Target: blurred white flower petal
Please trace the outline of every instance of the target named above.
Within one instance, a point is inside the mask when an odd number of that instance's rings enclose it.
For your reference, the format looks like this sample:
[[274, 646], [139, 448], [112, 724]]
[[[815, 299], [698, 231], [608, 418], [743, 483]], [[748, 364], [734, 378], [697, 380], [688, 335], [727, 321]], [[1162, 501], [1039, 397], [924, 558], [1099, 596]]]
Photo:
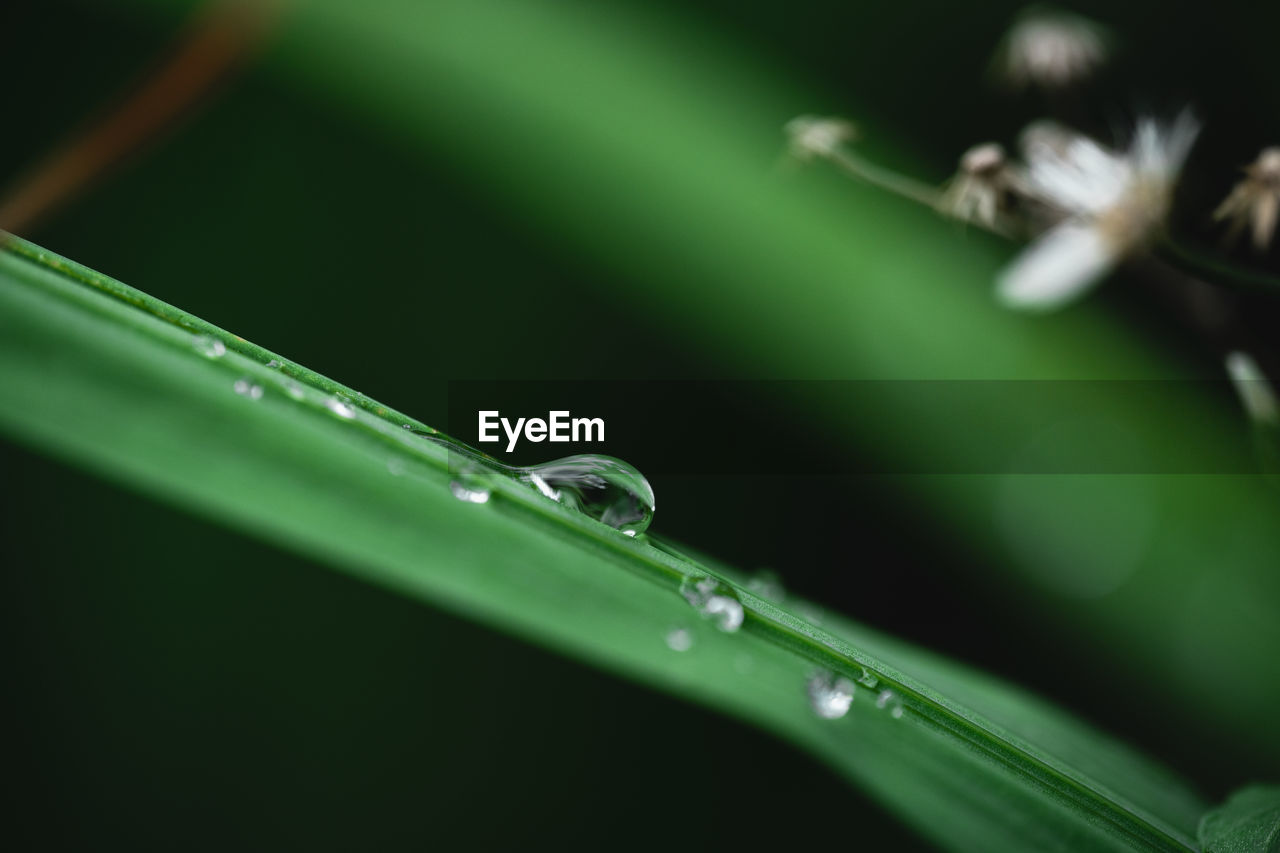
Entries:
[[1144, 248], [1165, 222], [1172, 200], [1174, 186], [1198, 133], [1200, 124], [1186, 111], [1169, 124], [1146, 118], [1138, 120], [1130, 147], [1121, 154], [1083, 136], [1058, 133], [1023, 134], [1027, 163], [1023, 183], [1030, 197], [1056, 212], [1060, 221], [1021, 254], [1000, 276], [997, 294], [1010, 307], [1044, 310], [1060, 306], [1085, 292], [1121, 260]]
[[1280, 217], [1280, 147], [1270, 147], [1262, 151], [1257, 159], [1244, 170], [1246, 177], [1238, 183], [1215, 212], [1214, 219], [1229, 222], [1228, 237], [1232, 239], [1247, 226], [1251, 228], [1254, 247], [1259, 251], [1267, 250], [1274, 237]]
[[1018, 88], [1034, 86], [1049, 90], [1066, 88], [1094, 74], [1107, 58], [1109, 38], [1104, 29], [1088, 19], [1061, 11], [1032, 8], [1022, 13], [1008, 31], [997, 58], [998, 66], [1006, 82]]
[[1001, 220], [1009, 205], [1010, 196], [1016, 190], [1017, 180], [1003, 148], [995, 142], [972, 147], [961, 157], [959, 171], [945, 186], [937, 205], [938, 210], [946, 215], [964, 222], [972, 222], [991, 230], [1003, 231]]
[[1246, 411], [1252, 420], [1258, 423], [1271, 426], [1280, 425], [1280, 402], [1266, 377], [1253, 358], [1246, 353], [1236, 351], [1229, 354], [1225, 360], [1225, 366], [1228, 374]]
[[841, 118], [804, 115], [790, 120], [783, 128], [788, 137], [789, 151], [795, 159], [804, 161], [819, 157], [829, 157], [838, 150], [841, 145], [856, 138], [857, 132], [853, 123]]
[[1099, 230], [1091, 225], [1070, 222], [1055, 227], [1041, 237], [1001, 273], [997, 287], [999, 298], [1005, 306], [1025, 310], [1052, 310], [1077, 298], [1093, 286], [1114, 266], [1118, 259], [1113, 247], [1109, 245]]

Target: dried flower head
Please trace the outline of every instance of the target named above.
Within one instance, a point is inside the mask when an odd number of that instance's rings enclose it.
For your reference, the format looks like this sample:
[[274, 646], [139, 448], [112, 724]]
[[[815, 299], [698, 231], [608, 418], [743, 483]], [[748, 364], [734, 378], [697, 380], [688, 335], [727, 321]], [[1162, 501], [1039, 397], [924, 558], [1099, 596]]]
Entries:
[[829, 157], [838, 150], [841, 145], [858, 137], [856, 127], [850, 122], [841, 118], [804, 115], [791, 120], [783, 127], [789, 142], [788, 149], [791, 155], [798, 160], [805, 161], [817, 158]]
[[946, 185], [937, 205], [942, 213], [965, 222], [973, 222], [992, 230], [1001, 230], [1001, 217], [1008, 211], [1011, 198], [1017, 187], [1017, 177], [1002, 146], [996, 143], [985, 143], [971, 148], [961, 157], [957, 174]]
[[1020, 14], [1006, 35], [997, 56], [997, 68], [1008, 83], [1018, 88], [1037, 86], [1049, 90], [1066, 88], [1092, 75], [1106, 59], [1109, 39], [1104, 29], [1088, 19], [1060, 11], [1033, 6]]
[[1199, 123], [1185, 111], [1173, 123], [1163, 124], [1147, 117], [1138, 121], [1132, 141], [1125, 152], [1112, 151], [1081, 135], [1035, 140], [1026, 151], [1027, 163], [1023, 181], [1030, 196], [1057, 213], [1058, 221], [1019, 256], [999, 277], [998, 292], [1004, 302], [1013, 307], [1047, 310], [1072, 300], [1098, 281], [1121, 260], [1142, 249], [1164, 224], [1171, 204], [1174, 186], [1199, 130]]
[[1233, 241], [1246, 226], [1251, 226], [1253, 243], [1257, 251], [1265, 251], [1274, 237], [1280, 217], [1280, 147], [1270, 147], [1263, 150], [1255, 161], [1244, 169], [1245, 175], [1214, 213], [1215, 220], [1228, 222], [1228, 239]]

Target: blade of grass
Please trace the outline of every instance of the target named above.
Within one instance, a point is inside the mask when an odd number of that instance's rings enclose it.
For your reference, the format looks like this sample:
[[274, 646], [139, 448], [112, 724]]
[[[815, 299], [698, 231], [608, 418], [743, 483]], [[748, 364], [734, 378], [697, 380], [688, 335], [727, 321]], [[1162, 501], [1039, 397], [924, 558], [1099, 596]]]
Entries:
[[1252, 853], [1257, 850], [1271, 853], [1280, 848], [1280, 789], [1275, 786], [1250, 786], [1236, 792], [1221, 806], [1207, 813], [1202, 820], [1199, 829], [1199, 839], [1206, 853]]
[[[861, 187], [823, 182], [783, 188], [767, 178], [784, 120], [827, 99], [729, 46], [702, 27], [625, 5], [467, 2], [354, 4], [315, 0], [300, 6], [277, 47], [276, 68], [382, 126], [417, 154], [435, 159], [443, 152], [475, 173], [477, 186], [559, 238], [624, 273], [636, 286], [607, 285], [613, 295], [721, 356], [727, 371], [754, 378], [1137, 379], [1183, 377], [1189, 368], [1091, 304], [1052, 318], [1023, 318], [999, 311], [989, 291], [1005, 250], [976, 234], [962, 241], [947, 222]], [[1274, 495], [1259, 478], [1208, 475], [1155, 478], [1135, 484], [1134, 502], [1152, 515], [1125, 583], [1097, 599], [1056, 598], [1035, 580], [1069, 543], [1084, 571], [1129, 559], [1097, 499], [1099, 490], [1046, 481], [1012, 484], [1044, 534], [1036, 542], [1014, 541], [994, 520], [1011, 494], [1006, 477], [917, 477], [904, 487], [914, 505], [927, 503], [943, 530], [982, 553], [995, 585], [1014, 585], [1129, 678], [1159, 682], [1172, 713], [1199, 722], [1201, 736], [1280, 756], [1280, 731], [1272, 722], [1280, 690], [1280, 621], [1265, 603], [1280, 599], [1273, 563], [1280, 546]], [[976, 408], [970, 421], [940, 429], [926, 419], [887, 421], [846, 398], [795, 400], [790, 404], [856, 450], [963, 460], [970, 436], [996, 430], [1012, 413]], [[1178, 429], [1194, 424], [1215, 442], [1242, 442], [1237, 416], [1207, 399], [1168, 423], [1150, 423], [1138, 440], [1179, 438]], [[1215, 690], [1186, 690], [1187, 672], [1217, 672]]]
[[[748, 719], [816, 754], [945, 848], [959, 850], [1191, 850], [1203, 805], [1186, 785], [1122, 745], [988, 677], [839, 619], [819, 627], [796, 616], [802, 602], [778, 606], [735, 586], [746, 616], [739, 633], [723, 633], [700, 621], [678, 592], [682, 579], [707, 573], [733, 583], [731, 574], [625, 536], [511, 481], [499, 481], [483, 506], [456, 500], [450, 494], [446, 449], [404, 428], [433, 432], [400, 413], [133, 289], [18, 240], [0, 254], [0, 427], [22, 440], [128, 484], [416, 598], [433, 602], [603, 667]], [[847, 717], [821, 720], [808, 706], [805, 681], [816, 668], [878, 681], [874, 688], [860, 687]], [[695, 645], [685, 654], [668, 649], [663, 639], [672, 624], [689, 626]], [[879, 690], [893, 690], [903, 705], [900, 719], [875, 700]], [[688, 775], [699, 773], [697, 743], [689, 745]]]

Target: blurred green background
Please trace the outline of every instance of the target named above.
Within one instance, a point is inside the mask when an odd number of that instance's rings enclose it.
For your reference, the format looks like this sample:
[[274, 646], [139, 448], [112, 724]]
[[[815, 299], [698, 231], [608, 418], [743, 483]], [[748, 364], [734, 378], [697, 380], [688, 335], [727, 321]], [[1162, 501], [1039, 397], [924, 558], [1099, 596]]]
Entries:
[[[19, 836], [38, 846], [387, 848], [442, 843], [511, 847], [539, 837], [570, 847], [847, 842], [850, 831], [912, 850], [918, 843], [818, 764], [751, 729], [359, 583], [5, 443], [0, 461], [6, 487], [4, 601], [13, 775], [23, 792], [10, 806]], [[448, 378], [716, 378], [753, 372], [716, 331], [702, 334], [675, 309], [637, 310], [636, 277], [560, 233], [531, 203], [505, 204], [508, 169], [523, 168], [521, 140], [510, 140], [511, 163], [456, 156], [457, 145], [433, 149], [292, 78], [269, 56], [132, 162], [26, 237], [218, 324], [431, 424], [443, 422]], [[833, 609], [1025, 684], [1171, 764], [1216, 797], [1253, 776], [1276, 776], [1276, 751], [1177, 701], [1177, 693], [1098, 657], [1089, 637], [1036, 614], [1076, 605], [996, 580], [987, 554], [939, 524], [902, 484], [763, 478], [745, 484], [676, 477], [656, 484], [661, 508], [653, 529], [745, 568], [772, 567], [790, 587]], [[999, 97], [983, 85], [991, 51], [1018, 4], [705, 3], [655, 5], [691, 44], [741, 52], [788, 77], [765, 101], [802, 91], [790, 112], [851, 112], [868, 127], [870, 151], [940, 182], [968, 144], [1012, 135], [1041, 108], [1033, 99]], [[1072, 7], [1112, 25], [1126, 51], [1079, 118], [1103, 130], [1134, 110], [1196, 102], [1209, 120], [1186, 207], [1203, 211], [1261, 144], [1280, 142], [1280, 77], [1255, 3], [1139, 3]], [[178, 19], [131, 3], [10, 3], [0, 57], [10, 117], [0, 141], [7, 176], [14, 176], [101, 109], [170, 42]], [[1220, 356], [1134, 288], [1109, 287], [1094, 302], [1182, 372], [1214, 375]], [[756, 150], [763, 180], [772, 180], [786, 113], [760, 112]], [[609, 91], [594, 93], [602, 127], [635, 123]], [[956, 233], [956, 247], [989, 266], [1009, 249]], [[1084, 321], [1075, 314], [1009, 335], [1072, 335]], [[1212, 672], [1187, 666], [1186, 693], [1213, 692]], [[627, 3], [595, 3], [590, 14], [628, 17]], [[799, 426], [776, 445], [814, 439]], [[1274, 623], [1277, 601], [1253, 602]], [[1209, 240], [1192, 215], [1190, 240]], [[748, 808], [752, 821], [721, 819]]]

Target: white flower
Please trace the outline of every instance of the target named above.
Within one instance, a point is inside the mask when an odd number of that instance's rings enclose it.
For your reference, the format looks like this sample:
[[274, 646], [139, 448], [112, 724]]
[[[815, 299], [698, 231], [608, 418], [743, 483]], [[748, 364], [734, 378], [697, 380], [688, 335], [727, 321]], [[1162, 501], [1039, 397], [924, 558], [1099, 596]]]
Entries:
[[1214, 214], [1216, 220], [1229, 220], [1228, 238], [1233, 240], [1246, 225], [1251, 225], [1254, 246], [1259, 251], [1264, 251], [1272, 241], [1280, 218], [1280, 147], [1269, 147], [1262, 151], [1256, 161], [1245, 168], [1246, 177], [1238, 183]]
[[835, 153], [843, 143], [853, 140], [858, 135], [855, 126], [849, 121], [834, 117], [824, 117], [805, 115], [790, 120], [784, 127], [789, 141], [789, 152], [798, 160], [805, 161], [818, 157], [828, 157]]
[[1022, 253], [998, 278], [998, 295], [1007, 306], [1044, 311], [1065, 304], [1095, 284], [1120, 261], [1143, 248], [1163, 224], [1170, 207], [1174, 186], [1199, 130], [1198, 122], [1185, 112], [1169, 125], [1147, 118], [1139, 120], [1131, 143], [1124, 153], [1112, 151], [1083, 136], [1032, 137], [1027, 140], [1025, 182], [1030, 197], [1054, 211], [1059, 221]]
[[1280, 403], [1265, 376], [1254, 360], [1246, 353], [1237, 351], [1229, 354], [1225, 361], [1225, 367], [1246, 411], [1254, 422], [1262, 425], [1273, 426], [1280, 424]]
[[996, 143], [986, 143], [971, 148], [962, 156], [957, 174], [949, 181], [937, 203], [938, 211], [965, 222], [973, 222], [992, 230], [1000, 228], [1001, 215], [1008, 207], [1010, 195], [1015, 191], [1017, 182], [1003, 147]]
[[1045, 89], [1062, 89], [1093, 74], [1106, 58], [1108, 50], [1108, 39], [1104, 30], [1093, 22], [1081, 17], [1063, 12], [1033, 8], [1021, 14], [1007, 33], [998, 56], [999, 69], [1007, 81], [1018, 88], [1035, 85]]

